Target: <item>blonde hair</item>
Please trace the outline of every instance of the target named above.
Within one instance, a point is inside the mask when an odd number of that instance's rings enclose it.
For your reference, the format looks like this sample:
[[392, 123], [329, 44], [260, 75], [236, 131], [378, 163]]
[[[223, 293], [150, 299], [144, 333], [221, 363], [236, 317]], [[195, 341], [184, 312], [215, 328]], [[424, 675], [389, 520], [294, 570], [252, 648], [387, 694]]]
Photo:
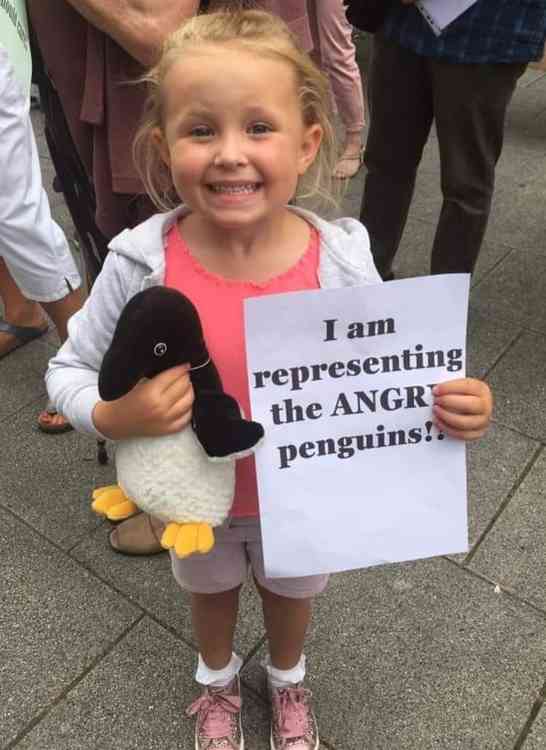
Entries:
[[298, 183], [296, 198], [300, 200], [313, 198], [316, 202], [337, 205], [332, 177], [338, 149], [331, 116], [331, 98], [328, 80], [299, 45], [283, 21], [264, 11], [239, 9], [234, 11], [222, 11], [194, 16], [177, 29], [164, 43], [160, 60], [143, 79], [150, 89], [141, 125], [136, 136], [133, 150], [136, 167], [151, 199], [160, 210], [168, 210], [179, 203], [172, 181], [170, 171], [161, 158], [152, 134], [164, 126], [162, 84], [172, 64], [206, 45], [220, 45], [240, 48], [288, 63], [294, 72], [304, 126], [319, 124], [323, 133], [321, 145], [313, 163]]

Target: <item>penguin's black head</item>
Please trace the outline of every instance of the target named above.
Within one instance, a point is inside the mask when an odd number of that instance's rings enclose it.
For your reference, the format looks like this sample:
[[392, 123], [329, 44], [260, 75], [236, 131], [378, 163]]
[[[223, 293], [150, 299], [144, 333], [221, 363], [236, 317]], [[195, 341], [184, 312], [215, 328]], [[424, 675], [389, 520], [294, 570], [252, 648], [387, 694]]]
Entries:
[[208, 353], [203, 338], [202, 328], [197, 311], [189, 299], [176, 290], [161, 286], [154, 286], [138, 293], [126, 304], [118, 321], [110, 346], [105, 355], [99, 374], [99, 394], [103, 400], [114, 400], [124, 395], [142, 378], [148, 378], [177, 365], [188, 363], [194, 368], [208, 360]]

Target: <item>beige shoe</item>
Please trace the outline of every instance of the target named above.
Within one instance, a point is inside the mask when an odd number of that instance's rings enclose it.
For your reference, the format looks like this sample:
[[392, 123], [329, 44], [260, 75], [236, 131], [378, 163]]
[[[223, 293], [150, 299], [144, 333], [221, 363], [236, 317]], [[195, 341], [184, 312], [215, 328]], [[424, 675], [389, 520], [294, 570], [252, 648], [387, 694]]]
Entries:
[[128, 555], [153, 555], [165, 551], [160, 542], [165, 527], [163, 523], [145, 513], [139, 513], [117, 525], [110, 534], [110, 544], [115, 551]]

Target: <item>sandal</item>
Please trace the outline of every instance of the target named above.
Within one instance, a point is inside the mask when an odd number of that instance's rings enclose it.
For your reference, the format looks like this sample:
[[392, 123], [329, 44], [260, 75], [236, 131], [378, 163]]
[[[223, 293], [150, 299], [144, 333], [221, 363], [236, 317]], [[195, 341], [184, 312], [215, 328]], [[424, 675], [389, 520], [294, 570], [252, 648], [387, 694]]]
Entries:
[[[364, 155], [364, 147], [362, 146], [357, 154], [341, 155], [334, 169], [333, 176], [335, 179], [346, 180], [351, 179], [357, 175], [363, 163]], [[340, 170], [341, 165], [345, 162], [351, 164], [351, 167], [347, 170]]]
[[166, 551], [161, 545], [161, 537], [165, 528], [164, 524], [147, 514], [142, 512], [118, 524], [111, 532], [109, 537], [111, 547], [117, 552], [130, 556], [151, 555]]
[[42, 326], [38, 327], [30, 326], [18, 326], [10, 323], [5, 320], [0, 320], [0, 332], [8, 335], [14, 338], [14, 344], [5, 351], [0, 354], [1, 359], [21, 347], [45, 335], [49, 331], [49, 326], [47, 322]]
[[51, 402], [48, 402], [44, 411], [41, 412], [38, 417], [38, 429], [47, 434], [61, 434], [72, 430], [73, 428], [71, 424], [67, 421], [65, 417], [58, 412]]

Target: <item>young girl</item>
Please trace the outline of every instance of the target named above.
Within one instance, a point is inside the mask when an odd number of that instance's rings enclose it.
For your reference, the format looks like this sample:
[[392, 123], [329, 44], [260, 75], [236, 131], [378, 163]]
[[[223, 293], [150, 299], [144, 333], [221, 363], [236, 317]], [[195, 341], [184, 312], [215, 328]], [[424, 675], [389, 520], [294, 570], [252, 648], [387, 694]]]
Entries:
[[[97, 372], [123, 305], [142, 288], [159, 283], [178, 288], [193, 300], [201, 315], [208, 347], [219, 369], [226, 391], [237, 398], [246, 414], [250, 409], [244, 358], [243, 300], [247, 297], [297, 290], [380, 283], [363, 226], [351, 218], [328, 224], [310, 212], [287, 206], [304, 188], [319, 193], [324, 179], [329, 177], [336, 150], [328, 117], [329, 91], [322, 74], [296, 45], [281, 20], [259, 11], [202, 15], [183, 25], [166, 44], [161, 61], [150, 75], [152, 91], [147, 118], [138, 138], [135, 152], [151, 196], [163, 207], [174, 193], [180, 206], [118, 236], [83, 311], [71, 319], [70, 340], [52, 362], [47, 376], [48, 388], [59, 409], [81, 430], [113, 439], [178, 431], [189, 422], [192, 390], [183, 365], [140, 384], [118, 401], [100, 402], [97, 389]], [[239, 676], [242, 660], [232, 651], [240, 591], [250, 568], [261, 597], [269, 647], [266, 670], [272, 707], [271, 746], [275, 750], [316, 750], [320, 743], [309, 690], [304, 687], [305, 663], [303, 649], [314, 597], [326, 588], [327, 575], [272, 580], [265, 575], [260, 535], [254, 462], [251, 458], [238, 461], [236, 494], [229, 523], [217, 531], [215, 548], [208, 554], [172, 560], [174, 577], [191, 596], [193, 625], [199, 649], [196, 679], [204, 691], [187, 711], [196, 717], [195, 747], [199, 750], [243, 748]], [[473, 379], [463, 379], [437, 386], [435, 412], [441, 430], [463, 440], [479, 437], [487, 427], [492, 406], [488, 386]]]

